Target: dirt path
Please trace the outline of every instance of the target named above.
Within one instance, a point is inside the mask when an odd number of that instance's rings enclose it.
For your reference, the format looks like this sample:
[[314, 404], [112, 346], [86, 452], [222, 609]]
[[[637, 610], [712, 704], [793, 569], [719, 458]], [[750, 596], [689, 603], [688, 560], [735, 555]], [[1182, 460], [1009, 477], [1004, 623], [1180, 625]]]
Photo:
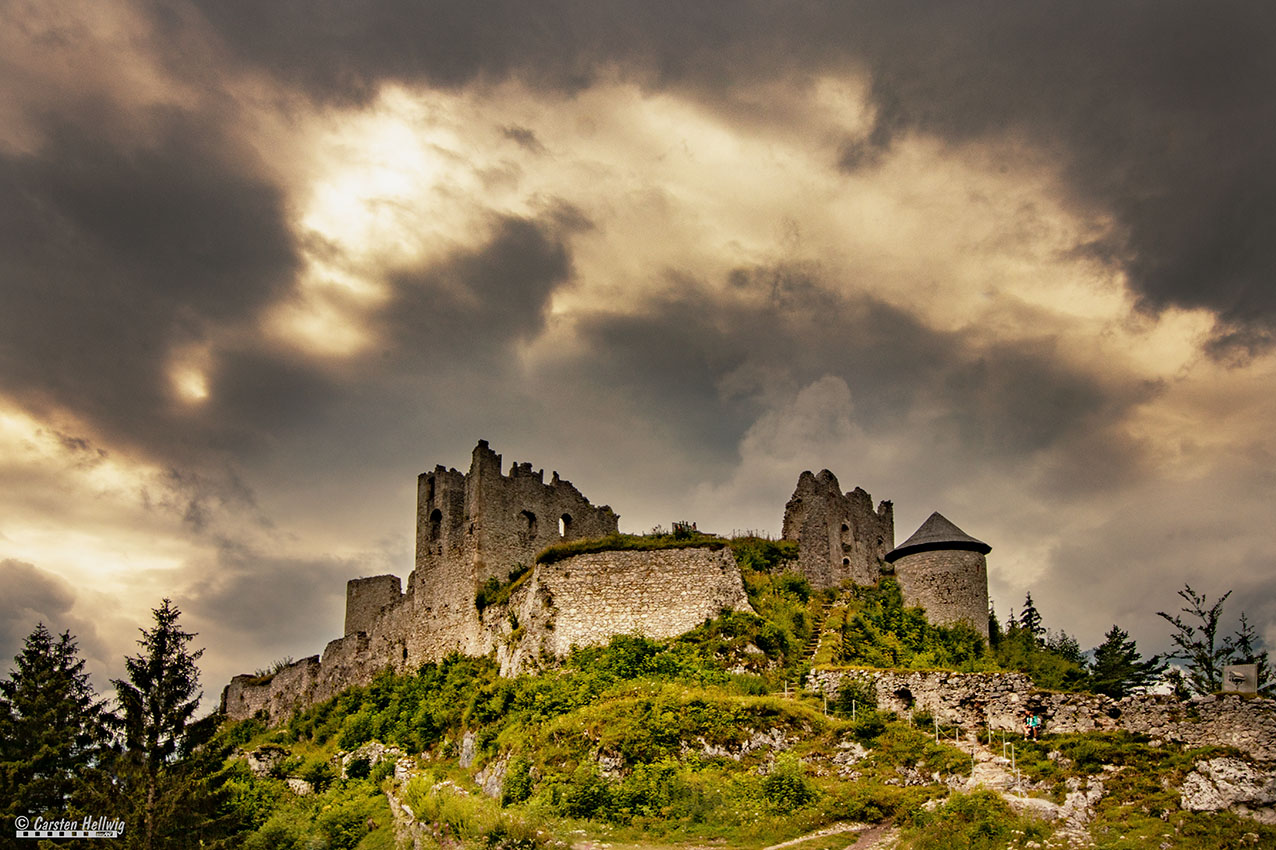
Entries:
[[882, 842], [894, 834], [890, 822], [870, 826], [854, 823], [852, 824], [838, 824], [777, 844], [762, 849], [765, 850], [778, 850], [824, 837], [846, 833], [857, 833], [854, 842], [846, 846], [846, 850], [872, 850], [881, 846]]
[[853, 824], [838, 824], [764, 848], [762, 850], [776, 850], [819, 838], [832, 835], [860, 830], [864, 828], [863, 824], [851, 823]]
[[871, 850], [877, 848], [894, 835], [891, 823], [887, 822], [876, 825], [859, 834], [858, 841], [847, 850]]

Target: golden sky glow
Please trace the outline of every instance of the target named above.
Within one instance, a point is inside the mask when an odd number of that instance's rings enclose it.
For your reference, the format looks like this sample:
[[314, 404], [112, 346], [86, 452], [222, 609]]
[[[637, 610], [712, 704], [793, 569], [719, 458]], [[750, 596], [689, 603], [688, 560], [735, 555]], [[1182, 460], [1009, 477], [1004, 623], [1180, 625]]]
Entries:
[[354, 17], [331, 27], [270, 6], [250, 27], [227, 7], [190, 0], [160, 19], [143, 3], [6, 4], [0, 35], [0, 472], [0, 596], [11, 585], [7, 649], [34, 620], [62, 618], [92, 635], [97, 673], [113, 670], [148, 607], [172, 594], [209, 642], [207, 687], [278, 656], [311, 654], [339, 630], [343, 582], [352, 575], [412, 569], [413, 476], [437, 463], [462, 466], [475, 439], [572, 479], [595, 502], [611, 502], [630, 531], [690, 518], [706, 529], [778, 531], [784, 502], [802, 469], [832, 468], [842, 483], [894, 501], [901, 541], [934, 509], [991, 545], [991, 590], [1003, 615], [1031, 589], [1051, 628], [1068, 628], [1090, 647], [1115, 620], [1152, 647], [1165, 640], [1154, 610], [1174, 606], [1176, 584], [1199, 576], [1204, 592], [1244, 589], [1250, 617], [1276, 642], [1276, 587], [1271, 584], [1276, 338], [1266, 206], [1276, 135], [1272, 95], [1224, 67], [1195, 68], [1207, 99], [1162, 83], [1207, 54], [1228, 67], [1233, 53], [1206, 41], [1241, 24], [1222, 14], [1207, 31], [1167, 10], [1178, 40], [1120, 40], [1144, 23], [1121, 3], [1102, 20], [1080, 19], [1077, 45], [1040, 41], [1059, 28], [1047, 9], [991, 20], [923, 8], [904, 27], [889, 12], [813, 7], [765, 24], [744, 16], [718, 20], [713, 38], [683, 40], [697, 19], [636, 17], [632, 33], [583, 9], [570, 36], [537, 26], [510, 44], [482, 21], [457, 20], [454, 42], [435, 41], [428, 10], [393, 10], [420, 48], [405, 52]]

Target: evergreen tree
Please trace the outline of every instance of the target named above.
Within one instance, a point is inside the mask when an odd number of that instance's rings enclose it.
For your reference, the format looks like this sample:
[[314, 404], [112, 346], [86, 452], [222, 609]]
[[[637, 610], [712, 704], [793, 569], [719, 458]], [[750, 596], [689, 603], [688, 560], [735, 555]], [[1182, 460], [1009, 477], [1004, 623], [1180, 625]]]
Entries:
[[198, 661], [204, 650], [190, 651], [188, 646], [195, 635], [181, 630], [177, 621], [181, 611], [167, 598], [160, 608], [153, 609], [155, 628], [142, 630], [141, 654], [125, 658], [128, 680], [114, 680], [122, 721], [125, 748], [115, 763], [117, 776], [132, 815], [126, 837], [129, 846], [150, 850], [161, 847], [181, 847], [194, 842], [191, 819], [197, 812], [205, 780], [188, 769], [193, 747], [193, 717], [200, 699]]
[[1062, 629], [1056, 633], [1050, 634], [1044, 642], [1045, 648], [1059, 657], [1080, 667], [1085, 667], [1085, 657], [1077, 639]]
[[97, 699], [84, 668], [85, 662], [77, 656], [77, 644], [68, 631], [55, 639], [42, 622], [28, 635], [7, 680], [0, 682], [0, 806], [5, 816], [37, 814], [50, 817], [74, 814], [77, 810], [74, 800], [86, 773], [107, 740], [103, 703]]
[[[1194, 691], [1201, 694], [1213, 693], [1221, 689], [1223, 667], [1232, 660], [1235, 650], [1231, 637], [1219, 638], [1218, 632], [1224, 603], [1231, 594], [1230, 590], [1209, 607], [1207, 597], [1197, 593], [1187, 584], [1177, 594], [1189, 604], [1181, 609], [1181, 614], [1172, 616], [1165, 612], [1156, 612], [1176, 629], [1170, 637], [1178, 650], [1168, 657], [1186, 661], [1188, 682]], [[1188, 615], [1186, 622], [1182, 615]]]
[[1045, 635], [1046, 631], [1042, 624], [1042, 617], [1035, 607], [1030, 592], [1026, 596], [1023, 609], [1020, 613], [1018, 622], [1020, 627], [1037, 643], [1041, 643]]
[[1104, 643], [1095, 649], [1090, 685], [1090, 690], [1118, 699], [1153, 684], [1165, 670], [1166, 666], [1157, 655], [1142, 661], [1135, 641], [1129, 639], [1129, 634], [1114, 624], [1106, 634]]
[[988, 621], [989, 647], [994, 650], [999, 646], [1002, 638], [1002, 630], [1000, 622], [995, 612], [995, 609], [990, 599], [989, 606]]
[[1274, 679], [1268, 651], [1262, 647], [1262, 641], [1255, 631], [1246, 614], [1242, 612], [1238, 629], [1233, 637], [1234, 655], [1231, 663], [1242, 664], [1255, 664], [1257, 668], [1257, 684], [1259, 693], [1265, 695], [1276, 693], [1276, 683]]

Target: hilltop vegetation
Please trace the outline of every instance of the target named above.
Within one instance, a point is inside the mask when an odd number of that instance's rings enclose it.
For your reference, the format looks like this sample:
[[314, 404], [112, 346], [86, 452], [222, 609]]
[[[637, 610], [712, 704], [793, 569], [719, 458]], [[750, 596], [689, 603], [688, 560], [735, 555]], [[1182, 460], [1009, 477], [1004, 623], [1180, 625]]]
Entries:
[[[125, 705], [128, 734], [112, 736], [104, 709], [93, 702], [72, 642], [37, 630], [13, 680], [4, 684], [2, 722], [41, 729], [37, 710], [50, 670], [60, 677], [69, 703], [91, 707], [96, 739], [66, 753], [58, 800], [85, 812], [123, 791], [134, 826], [148, 818], [159, 846], [241, 847], [256, 850], [388, 850], [396, 846], [395, 825], [411, 821], [419, 846], [495, 850], [564, 849], [585, 839], [621, 845], [704, 844], [756, 848], [839, 825], [891, 821], [899, 830], [899, 850], [1063, 847], [1070, 838], [1054, 824], [1017, 813], [1005, 797], [969, 785], [975, 758], [951, 744], [958, 733], [923, 713], [903, 717], [877, 709], [872, 690], [851, 684], [834, 699], [780, 695], [812, 662], [807, 650], [824, 634], [815, 664], [974, 671], [1021, 669], [1056, 687], [1123, 687], [1151, 670], [1119, 628], [1110, 633], [1103, 677], [1089, 671], [1075, 639], [1046, 631], [1030, 599], [1004, 629], [993, 619], [989, 643], [969, 627], [938, 627], [904, 605], [898, 585], [886, 576], [874, 587], [818, 592], [790, 568], [797, 552], [792, 543], [750, 537], [714, 543], [732, 547], [753, 612], [724, 612], [680, 637], [661, 641], [621, 635], [605, 646], [577, 649], [556, 668], [502, 679], [494, 659], [452, 656], [407, 675], [383, 674], [270, 728], [261, 717], [234, 723], [188, 723], [198, 652], [180, 652], [168, 662], [185, 687], [151, 752], [138, 708]], [[1276, 829], [1226, 813], [1194, 813], [1179, 809], [1177, 789], [1199, 759], [1235, 753], [1218, 748], [1186, 750], [1121, 733], [1014, 741], [1024, 788], [1040, 800], [1060, 803], [1078, 788], [1103, 786], [1088, 832], [1097, 848], [1276, 846]], [[5, 735], [2, 781], [23, 794], [46, 786], [24, 784], [17, 736]], [[479, 589], [487, 604], [499, 604], [528, 574], [516, 569], [507, 580]], [[134, 681], [116, 683], [124, 701], [142, 699], [149, 688], [146, 670], [129, 668]], [[181, 647], [190, 640], [166, 602], [156, 621]], [[798, 850], [843, 849], [852, 839], [841, 833], [802, 844]], [[684, 529], [651, 545], [677, 545], [700, 538]], [[122, 846], [146, 846], [135, 829]]]

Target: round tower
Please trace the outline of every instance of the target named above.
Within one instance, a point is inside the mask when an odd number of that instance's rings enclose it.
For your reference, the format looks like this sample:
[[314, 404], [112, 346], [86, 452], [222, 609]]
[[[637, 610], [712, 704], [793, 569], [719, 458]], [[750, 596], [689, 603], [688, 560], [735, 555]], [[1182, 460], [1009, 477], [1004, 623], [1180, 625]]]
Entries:
[[959, 622], [967, 623], [983, 636], [988, 637], [987, 569], [985, 556], [992, 549], [989, 545], [968, 535], [936, 511], [922, 525], [909, 539], [885, 555], [885, 560], [893, 566], [906, 606], [921, 606], [931, 622], [940, 625], [952, 625]]

